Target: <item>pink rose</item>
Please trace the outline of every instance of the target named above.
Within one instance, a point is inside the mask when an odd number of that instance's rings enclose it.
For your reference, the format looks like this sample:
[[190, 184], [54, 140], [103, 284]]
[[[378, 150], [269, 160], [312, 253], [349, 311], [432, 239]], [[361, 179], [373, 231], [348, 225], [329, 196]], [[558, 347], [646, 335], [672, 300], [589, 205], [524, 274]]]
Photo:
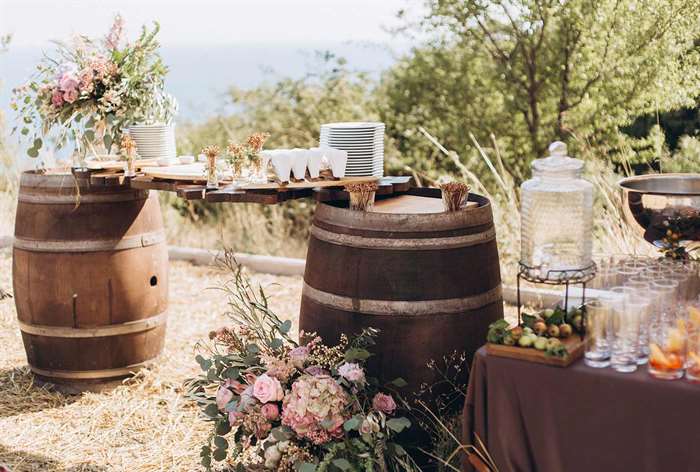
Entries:
[[352, 382], [359, 383], [364, 383], [365, 379], [365, 375], [363, 370], [358, 364], [354, 363], [344, 363], [339, 367], [338, 372], [341, 376], [348, 380]]
[[227, 386], [230, 386], [236, 394], [240, 395], [246, 390], [247, 386], [248, 385], [239, 382], [235, 380], [230, 380], [230, 378], [228, 382], [227, 380]]
[[243, 418], [244, 414], [242, 412], [236, 411], [230, 411], [228, 415], [229, 425], [234, 425]]
[[68, 103], [72, 103], [76, 101], [79, 95], [79, 93], [77, 89], [73, 89], [66, 91], [63, 95], [63, 99]]
[[60, 91], [66, 92], [78, 89], [79, 82], [77, 78], [72, 71], [68, 71], [63, 73], [60, 77], [58, 83]]
[[266, 374], [263, 374], [257, 378], [253, 386], [253, 396], [258, 399], [262, 403], [266, 403], [283, 400], [284, 392], [280, 383], [276, 378], [271, 377]]
[[233, 399], [233, 394], [228, 388], [224, 387], [219, 387], [216, 394], [216, 402], [218, 409], [223, 411], [228, 403]]
[[392, 396], [387, 394], [377, 393], [372, 401], [372, 405], [375, 410], [391, 415], [396, 410], [397, 406]]
[[52, 105], [57, 108], [62, 106], [64, 102], [62, 94], [60, 90], [59, 89], [55, 89], [52, 94], [51, 101]]
[[289, 357], [292, 363], [297, 369], [301, 369], [303, 366], [310, 353], [309, 347], [305, 346], [299, 346], [289, 351]]
[[266, 403], [261, 407], [261, 412], [265, 418], [271, 421], [277, 420], [279, 417], [279, 408], [277, 404], [271, 403]]

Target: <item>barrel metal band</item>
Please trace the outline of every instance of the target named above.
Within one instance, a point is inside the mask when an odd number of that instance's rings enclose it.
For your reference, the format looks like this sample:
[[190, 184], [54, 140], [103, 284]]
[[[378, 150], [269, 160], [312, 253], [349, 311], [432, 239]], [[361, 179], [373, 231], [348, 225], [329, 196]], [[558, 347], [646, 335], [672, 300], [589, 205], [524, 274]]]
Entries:
[[18, 249], [37, 252], [91, 252], [121, 250], [144, 247], [160, 244], [166, 242], [166, 237], [164, 229], [151, 232], [145, 233], [116, 240], [79, 240], [75, 241], [65, 240], [34, 240], [15, 237], [14, 242], [14, 247]]
[[304, 282], [302, 295], [307, 297], [315, 302], [328, 307], [344, 311], [356, 312], [374, 315], [404, 315], [419, 316], [423, 315], [460, 313], [477, 309], [502, 300], [502, 290], [501, 285], [481, 294], [469, 297], [461, 298], [409, 301], [359, 299], [333, 294], [316, 289]]
[[89, 193], [79, 195], [75, 194], [58, 195], [54, 194], [38, 194], [22, 192], [18, 195], [18, 201], [24, 203], [53, 204], [67, 204], [78, 205], [82, 203], [105, 203], [122, 202], [144, 200], [148, 198], [148, 190], [136, 190], [127, 192], [99, 194]]
[[413, 250], [448, 249], [466, 247], [480, 244], [494, 240], [496, 236], [494, 227], [479, 233], [469, 235], [433, 238], [376, 238], [331, 232], [314, 225], [310, 232], [315, 238], [332, 244], [367, 249]]
[[98, 370], [82, 371], [55, 370], [43, 369], [30, 365], [30, 369], [36, 374], [46, 377], [81, 380], [98, 379], [107, 379], [113, 377], [125, 376], [137, 371], [146, 366], [151, 359], [140, 363], [133, 364], [120, 368]]
[[38, 336], [66, 338], [90, 338], [116, 336], [141, 332], [149, 330], [165, 324], [167, 320], [167, 311], [155, 316], [125, 323], [85, 328], [77, 328], [62, 326], [38, 325], [29, 324], [19, 321], [20, 330], [25, 333]]

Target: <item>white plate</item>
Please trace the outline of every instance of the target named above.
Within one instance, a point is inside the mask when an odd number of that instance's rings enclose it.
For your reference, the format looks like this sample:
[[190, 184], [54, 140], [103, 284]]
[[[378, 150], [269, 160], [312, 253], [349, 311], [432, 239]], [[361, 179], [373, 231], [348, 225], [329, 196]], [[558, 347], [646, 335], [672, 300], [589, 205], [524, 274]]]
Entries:
[[320, 126], [323, 128], [325, 127], [330, 128], [341, 128], [346, 129], [348, 128], [352, 129], [363, 128], [370, 128], [383, 127], [386, 125], [382, 122], [334, 122], [332, 123], [325, 123]]

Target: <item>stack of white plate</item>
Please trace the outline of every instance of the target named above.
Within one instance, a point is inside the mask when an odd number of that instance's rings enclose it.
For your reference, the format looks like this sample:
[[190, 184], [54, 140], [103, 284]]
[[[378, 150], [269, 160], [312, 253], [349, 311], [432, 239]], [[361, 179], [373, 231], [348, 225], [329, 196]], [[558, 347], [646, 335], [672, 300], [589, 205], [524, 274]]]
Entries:
[[330, 123], [321, 125], [320, 142], [320, 147], [330, 147], [347, 151], [348, 159], [345, 174], [347, 176], [369, 176], [384, 177], [384, 136], [385, 124], [378, 122], [346, 122], [344, 123]]
[[129, 133], [136, 143], [139, 157], [145, 159], [176, 159], [175, 131], [173, 123], [170, 125], [133, 125], [129, 127]]

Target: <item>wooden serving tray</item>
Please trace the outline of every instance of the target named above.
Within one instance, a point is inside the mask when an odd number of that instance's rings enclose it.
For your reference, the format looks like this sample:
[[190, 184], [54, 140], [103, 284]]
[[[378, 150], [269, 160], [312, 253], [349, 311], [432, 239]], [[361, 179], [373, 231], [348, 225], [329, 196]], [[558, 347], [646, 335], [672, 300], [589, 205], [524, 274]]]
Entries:
[[579, 335], [574, 335], [561, 341], [569, 353], [567, 357], [558, 357], [546, 356], [544, 351], [540, 351], [533, 348], [526, 348], [515, 346], [508, 346], [499, 344], [487, 343], [486, 348], [488, 354], [495, 356], [521, 360], [560, 367], [566, 367], [583, 356], [585, 349], [585, 343]]
[[[308, 189], [324, 187], [342, 187], [351, 183], [372, 182], [379, 180], [378, 177], [367, 176], [369, 177], [348, 177], [337, 179], [327, 179], [307, 180], [282, 184], [278, 182], [272, 182], [257, 184], [247, 184], [236, 188], [237, 191], [250, 190], [281, 190]], [[143, 175], [154, 179], [193, 182], [201, 182], [206, 181], [204, 164], [198, 163], [193, 164], [159, 167], [146, 167], [142, 168]], [[230, 181], [222, 180], [220, 183], [221, 190], [225, 190], [231, 186]]]
[[[125, 161], [112, 160], [106, 161], [91, 160], [86, 162], [86, 167], [91, 170], [124, 170], [126, 163]], [[157, 165], [157, 160], [153, 159], [137, 159], [135, 163], [136, 170], [148, 166], [153, 166]]]

